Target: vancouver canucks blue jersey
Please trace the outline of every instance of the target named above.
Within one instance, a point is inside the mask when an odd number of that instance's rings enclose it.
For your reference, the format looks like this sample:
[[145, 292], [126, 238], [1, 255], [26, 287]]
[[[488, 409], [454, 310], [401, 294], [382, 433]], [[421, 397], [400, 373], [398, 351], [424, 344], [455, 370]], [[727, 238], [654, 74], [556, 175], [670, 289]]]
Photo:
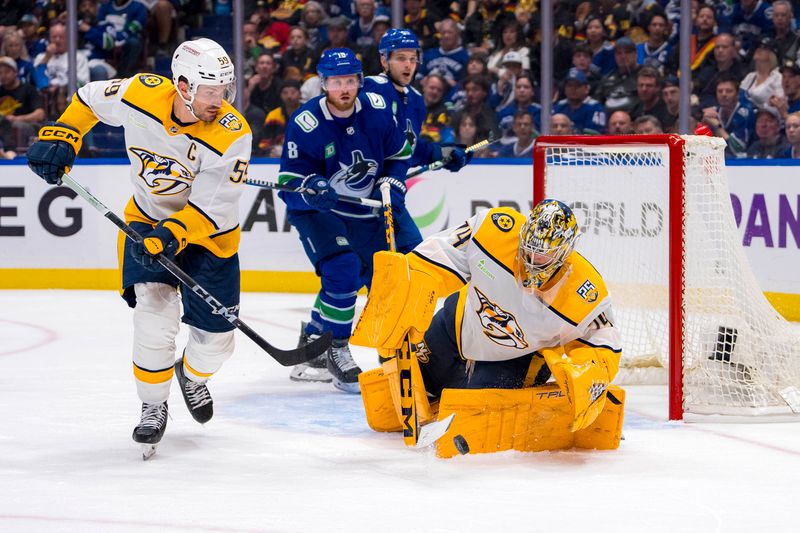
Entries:
[[[324, 95], [312, 99], [298, 109], [291, 117], [286, 127], [278, 183], [299, 186], [306, 175], [317, 174], [327, 178], [332, 188], [340, 194], [364, 198], [372, 196], [375, 182], [379, 177], [388, 176], [404, 181], [408, 170], [412, 148], [403, 129], [398, 126], [387, 102], [381, 95], [361, 90], [355, 102], [354, 112], [347, 118], [334, 117], [330, 112]], [[332, 211], [345, 217], [364, 218], [378, 216], [372, 210], [359, 205], [339, 202]], [[286, 202], [289, 209], [310, 209], [297, 193], [280, 192], [279, 196]]]
[[414, 151], [409, 164], [413, 167], [430, 163], [431, 153], [430, 143], [420, 138], [421, 129], [427, 113], [425, 104], [422, 96], [417, 90], [410, 86], [404, 87], [404, 93], [399, 92], [394, 85], [385, 74], [365, 78], [364, 90], [380, 94], [385, 99], [396, 118], [399, 126], [405, 129], [406, 136]]

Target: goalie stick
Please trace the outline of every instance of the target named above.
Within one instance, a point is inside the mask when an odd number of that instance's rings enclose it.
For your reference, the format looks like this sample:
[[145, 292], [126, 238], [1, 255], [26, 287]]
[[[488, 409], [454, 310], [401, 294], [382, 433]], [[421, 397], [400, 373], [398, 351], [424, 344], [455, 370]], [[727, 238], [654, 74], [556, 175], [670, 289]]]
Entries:
[[[249, 185], [289, 192], [299, 193], [316, 194], [314, 191], [305, 187], [293, 187], [273, 182], [251, 178], [246, 178], [245, 183]], [[344, 202], [363, 205], [368, 207], [377, 208], [381, 208], [381, 202], [373, 199], [350, 196], [339, 194], [337, 200]]]
[[[410, 172], [406, 175], [406, 179], [416, 176], [430, 170], [431, 171], [438, 170], [450, 162], [451, 157], [448, 157], [425, 165], [415, 170]], [[499, 141], [499, 139], [494, 139], [492, 135], [489, 138], [472, 145], [466, 148], [465, 152], [470, 153], [475, 152], [491, 145]]]
[[[185, 272], [173, 261], [162, 255], [157, 255], [156, 261], [211, 307], [215, 313], [220, 315], [241, 331], [279, 363], [284, 366], [294, 366], [308, 361], [322, 354], [330, 347], [332, 336], [331, 332], [326, 332], [313, 342], [295, 349], [283, 350], [273, 346], [260, 336]], [[142, 242], [142, 236], [121, 219], [74, 179], [66, 173], [61, 178], [63, 184], [70, 188], [99, 211], [130, 238], [135, 242]]]

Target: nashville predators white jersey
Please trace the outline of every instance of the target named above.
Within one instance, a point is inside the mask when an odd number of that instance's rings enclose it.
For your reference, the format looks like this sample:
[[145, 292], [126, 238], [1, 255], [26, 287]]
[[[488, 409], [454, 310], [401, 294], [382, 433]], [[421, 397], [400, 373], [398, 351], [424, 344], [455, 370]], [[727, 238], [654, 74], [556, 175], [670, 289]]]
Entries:
[[125, 210], [126, 220], [152, 223], [168, 217], [178, 219], [187, 227], [187, 242], [203, 245], [219, 257], [229, 257], [237, 251], [239, 240], [239, 202], [250, 157], [252, 137], [248, 124], [230, 104], [224, 103], [213, 122], [182, 123], [174, 114], [172, 105], [177, 92], [170, 80], [154, 74], [141, 74], [127, 79], [92, 82], [81, 88], [60, 120], [85, 134], [99, 120], [111, 126], [124, 126], [127, 155], [131, 162], [130, 178], [134, 188], [133, 196]]
[[606, 287], [599, 273], [578, 252], [572, 252], [563, 265], [539, 292], [522, 288], [515, 275], [520, 229], [526, 218], [512, 208], [498, 208], [478, 213], [457, 228], [444, 231], [426, 239], [408, 257], [412, 268], [432, 273], [441, 280], [441, 288], [444, 294], [459, 291], [455, 322], [456, 341], [463, 358], [481, 361], [503, 361], [526, 355], [547, 347], [563, 347], [572, 341], [617, 353], [621, 351], [618, 331], [612, 325], [611, 304]]

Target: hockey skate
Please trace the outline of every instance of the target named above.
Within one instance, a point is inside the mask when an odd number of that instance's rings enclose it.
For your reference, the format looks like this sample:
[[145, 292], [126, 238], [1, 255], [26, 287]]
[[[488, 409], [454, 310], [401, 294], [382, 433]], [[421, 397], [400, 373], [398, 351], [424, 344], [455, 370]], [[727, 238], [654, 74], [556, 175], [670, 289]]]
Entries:
[[[290, 373], [290, 380], [300, 382], [317, 382], [330, 383], [333, 379], [327, 368], [327, 354], [329, 351], [310, 361], [294, 366]], [[308, 334], [305, 331], [307, 322], [301, 322], [301, 329], [298, 347], [304, 346], [319, 337], [318, 335]]]
[[345, 392], [356, 394], [360, 393], [358, 378], [361, 370], [355, 362], [352, 357], [348, 343], [349, 339], [334, 339], [331, 348], [327, 353], [327, 368], [332, 377], [333, 383], [336, 388]]
[[155, 454], [156, 446], [162, 438], [167, 424], [168, 410], [167, 402], [151, 404], [143, 403], [140, 423], [134, 428], [132, 436], [134, 441], [141, 444], [143, 460], [147, 460]]
[[184, 372], [183, 357], [175, 362], [175, 374], [180, 386], [182, 394], [189, 412], [196, 421], [203, 424], [209, 421], [213, 415], [213, 401], [205, 383], [193, 381], [187, 378]]

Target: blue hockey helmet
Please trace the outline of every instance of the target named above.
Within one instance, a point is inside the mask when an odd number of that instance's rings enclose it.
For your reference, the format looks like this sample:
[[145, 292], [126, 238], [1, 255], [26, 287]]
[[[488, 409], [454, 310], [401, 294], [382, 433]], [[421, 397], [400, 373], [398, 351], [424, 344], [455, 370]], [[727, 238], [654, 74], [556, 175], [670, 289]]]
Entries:
[[359, 79], [359, 86], [363, 86], [363, 77], [362, 64], [353, 51], [347, 48], [334, 48], [323, 51], [316, 69], [321, 80], [323, 88], [325, 87], [325, 80], [330, 77], [352, 75], [358, 75]]
[[388, 60], [392, 52], [401, 49], [409, 49], [416, 50], [419, 57], [420, 53], [420, 47], [419, 42], [416, 36], [411, 30], [407, 29], [392, 28], [387, 31], [380, 40], [379, 45], [379, 53]]

